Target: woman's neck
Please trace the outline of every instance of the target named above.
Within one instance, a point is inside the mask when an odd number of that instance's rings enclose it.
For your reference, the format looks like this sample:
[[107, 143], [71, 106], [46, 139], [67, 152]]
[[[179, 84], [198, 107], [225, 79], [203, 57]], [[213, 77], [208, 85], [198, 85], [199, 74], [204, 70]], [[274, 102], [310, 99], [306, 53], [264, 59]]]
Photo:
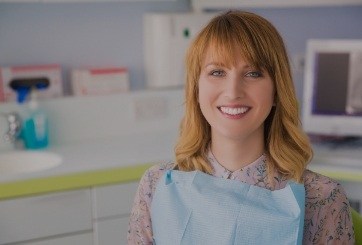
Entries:
[[264, 143], [262, 138], [262, 140], [244, 141], [232, 139], [212, 137], [211, 146], [211, 151], [216, 159], [222, 166], [231, 171], [234, 171], [244, 167], [255, 161], [257, 159], [264, 153]]

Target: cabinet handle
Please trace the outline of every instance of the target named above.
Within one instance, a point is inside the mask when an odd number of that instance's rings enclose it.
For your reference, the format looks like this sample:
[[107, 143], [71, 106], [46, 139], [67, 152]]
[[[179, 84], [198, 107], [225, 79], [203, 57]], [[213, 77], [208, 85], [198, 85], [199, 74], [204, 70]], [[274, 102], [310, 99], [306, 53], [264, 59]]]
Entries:
[[88, 190], [77, 190], [75, 191], [71, 191], [55, 193], [46, 194], [38, 196], [32, 197], [34, 202], [37, 203], [54, 202], [58, 202], [61, 200], [72, 200], [81, 198], [86, 197], [90, 200], [90, 191]]

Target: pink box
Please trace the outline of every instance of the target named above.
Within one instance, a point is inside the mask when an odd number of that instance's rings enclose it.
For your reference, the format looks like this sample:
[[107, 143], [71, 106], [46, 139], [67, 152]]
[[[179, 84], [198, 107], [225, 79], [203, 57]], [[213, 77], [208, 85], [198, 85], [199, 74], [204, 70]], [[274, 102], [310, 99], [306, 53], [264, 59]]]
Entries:
[[71, 76], [72, 91], [74, 95], [79, 96], [98, 95], [102, 95], [116, 93], [120, 93], [129, 91], [130, 85], [129, 80], [129, 76], [127, 68], [121, 67], [110, 67], [106, 68], [95, 68], [73, 69]]
[[51, 64], [51, 65], [24, 66], [2, 67], [0, 69], [0, 101], [5, 102], [13, 102], [17, 101], [17, 96], [16, 92], [9, 87], [9, 83], [14, 79], [27, 78], [33, 78], [44, 77], [49, 79], [50, 86], [38, 93], [38, 98], [41, 99], [53, 98], [63, 96], [63, 86], [60, 66]]

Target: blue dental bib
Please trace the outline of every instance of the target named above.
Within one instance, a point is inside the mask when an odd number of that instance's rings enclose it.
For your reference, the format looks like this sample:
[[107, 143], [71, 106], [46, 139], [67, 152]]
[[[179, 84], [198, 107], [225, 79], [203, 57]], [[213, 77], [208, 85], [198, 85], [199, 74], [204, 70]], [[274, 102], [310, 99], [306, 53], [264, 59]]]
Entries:
[[184, 245], [198, 245], [202, 244], [215, 245], [238, 245], [245, 244], [249, 245], [276, 244], [302, 244], [304, 219], [305, 192], [304, 185], [293, 182], [289, 182], [285, 188], [273, 191], [267, 189], [233, 180], [218, 178], [199, 171], [186, 172], [175, 170], [168, 170], [159, 181], [153, 199], [151, 207], [151, 216], [154, 244], [161, 245], [179, 244]]

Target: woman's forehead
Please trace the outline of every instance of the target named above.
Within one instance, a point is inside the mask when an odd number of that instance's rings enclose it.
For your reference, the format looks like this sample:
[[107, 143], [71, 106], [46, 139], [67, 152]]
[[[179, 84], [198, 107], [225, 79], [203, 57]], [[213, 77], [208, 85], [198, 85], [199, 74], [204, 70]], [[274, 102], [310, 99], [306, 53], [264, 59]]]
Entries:
[[204, 56], [202, 59], [202, 65], [205, 66], [209, 64], [211, 64], [228, 67], [234, 66], [237, 64], [241, 62], [249, 64], [251, 66], [255, 66], [246, 57], [246, 56], [242, 50], [237, 48], [230, 49], [219, 47], [215, 47], [214, 45], [210, 45], [206, 50], [206, 52], [204, 52]]

